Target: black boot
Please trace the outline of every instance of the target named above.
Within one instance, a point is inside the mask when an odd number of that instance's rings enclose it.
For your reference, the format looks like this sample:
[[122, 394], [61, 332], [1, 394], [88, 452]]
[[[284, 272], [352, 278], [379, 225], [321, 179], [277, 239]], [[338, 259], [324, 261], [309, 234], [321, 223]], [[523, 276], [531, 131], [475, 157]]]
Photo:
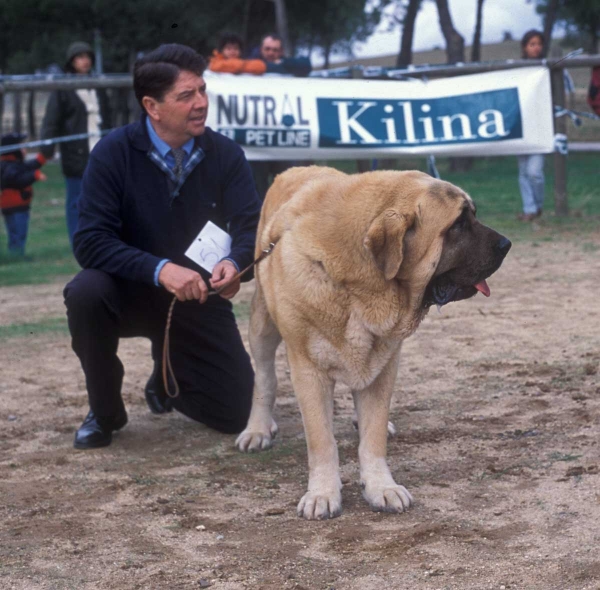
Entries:
[[110, 445], [112, 440], [112, 432], [120, 429], [124, 427], [128, 420], [127, 414], [124, 408], [116, 417], [97, 417], [91, 409], [81, 426], [77, 431], [75, 436], [74, 447], [78, 449], [88, 449], [104, 447]]
[[[150, 411], [155, 414], [167, 413], [172, 411], [172, 400], [166, 393], [163, 381], [162, 372], [162, 364], [155, 360], [153, 372], [145, 387], [145, 398]], [[171, 380], [168, 381], [171, 387]]]

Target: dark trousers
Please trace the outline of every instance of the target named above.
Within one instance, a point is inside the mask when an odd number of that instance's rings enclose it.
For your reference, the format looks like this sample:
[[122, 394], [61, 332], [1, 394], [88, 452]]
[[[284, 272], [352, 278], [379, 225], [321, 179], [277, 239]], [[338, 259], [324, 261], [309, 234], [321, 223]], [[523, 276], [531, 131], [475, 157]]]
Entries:
[[[124, 370], [117, 353], [119, 339], [125, 337], [148, 337], [152, 343], [152, 355], [155, 360], [161, 359], [165, 325], [168, 309], [172, 296], [161, 288], [117, 279], [101, 271], [87, 269], [82, 271], [65, 287], [64, 294], [73, 349], [79, 358], [85, 375], [90, 407], [97, 416], [115, 416], [123, 407], [121, 388]], [[254, 375], [249, 356], [244, 347], [230, 304], [217, 296], [211, 296], [203, 306], [196, 301], [176, 302], [170, 331], [171, 362], [182, 393], [173, 400], [173, 407], [187, 416], [222, 432], [239, 433], [246, 425], [251, 406]]]

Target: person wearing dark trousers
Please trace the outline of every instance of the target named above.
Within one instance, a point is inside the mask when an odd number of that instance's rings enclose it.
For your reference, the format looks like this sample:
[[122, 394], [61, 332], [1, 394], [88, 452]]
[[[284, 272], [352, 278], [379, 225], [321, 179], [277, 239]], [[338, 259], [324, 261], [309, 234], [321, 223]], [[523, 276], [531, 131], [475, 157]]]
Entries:
[[[98, 133], [111, 128], [109, 101], [105, 90], [101, 88], [95, 89], [78, 88], [69, 90], [56, 90], [50, 94], [42, 124], [41, 139], [51, 139], [57, 137], [90, 133], [96, 134], [88, 138], [60, 143], [61, 164], [66, 184], [66, 204], [65, 209], [67, 229], [71, 246], [77, 223], [78, 215], [77, 211], [81, 190], [82, 178], [91, 151], [100, 138]], [[95, 63], [95, 55], [90, 45], [83, 42], [74, 42], [67, 49], [65, 71], [72, 74], [89, 75]], [[54, 156], [55, 144], [41, 147], [41, 152], [48, 161]]]
[[[239, 290], [241, 280], [232, 281], [239, 270], [252, 264], [260, 207], [249, 166], [239, 145], [205, 126], [208, 104], [204, 79], [205, 60], [189, 47], [175, 44], [162, 46], [136, 61], [134, 69], [134, 92], [144, 111], [140, 121], [112, 132], [100, 141], [92, 154], [83, 179], [78, 228], [74, 237], [74, 253], [83, 269], [63, 290], [73, 348], [82, 363], [91, 410], [75, 435], [75, 448], [85, 449], [106, 446], [112, 442], [112, 433], [127, 424], [127, 413], [120, 393], [124, 368], [117, 355], [119, 338], [141, 336], [151, 339], [154, 370], [144, 391], [151, 412], [160, 413], [176, 410], [223, 433], [237, 433], [245, 427], [250, 410], [254, 376], [249, 357], [241, 339], [230, 300]], [[231, 252], [217, 263], [211, 275], [184, 254], [209, 220], [231, 234]], [[170, 330], [171, 361], [180, 390], [178, 398], [167, 397], [162, 381], [161, 355], [167, 312], [173, 296], [177, 297]], [[220, 295], [210, 294], [208, 284], [214, 289], [225, 287]]]
[[[35, 159], [25, 160], [25, 152], [22, 148], [13, 151], [4, 153], [0, 156], [0, 209], [5, 222], [8, 238], [8, 255], [14, 257], [24, 257], [29, 225], [30, 209], [33, 196], [32, 184], [37, 181], [45, 181], [48, 177], [39, 169], [46, 163], [43, 155], [38, 153]], [[2, 136], [0, 142], [1, 146], [17, 145], [25, 141], [27, 135], [14, 132]]]

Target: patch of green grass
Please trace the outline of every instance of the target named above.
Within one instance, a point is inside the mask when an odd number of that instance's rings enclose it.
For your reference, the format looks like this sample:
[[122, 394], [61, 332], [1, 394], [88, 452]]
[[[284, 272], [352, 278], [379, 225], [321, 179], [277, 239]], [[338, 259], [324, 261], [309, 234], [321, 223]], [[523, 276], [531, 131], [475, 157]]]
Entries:
[[238, 322], [248, 320], [250, 316], [250, 309], [251, 305], [250, 302], [242, 301], [244, 302], [238, 302], [234, 303], [233, 308], [234, 314]]
[[140, 474], [128, 475], [134, 483], [138, 485], [147, 486], [155, 485], [158, 481], [157, 479], [149, 476], [139, 475]]
[[581, 455], [577, 455], [569, 453], [566, 454], [558, 452], [553, 452], [549, 457], [552, 462], [567, 462], [574, 461], [583, 456]]
[[600, 246], [594, 243], [586, 242], [582, 244], [582, 248], [584, 252], [596, 252], [600, 250]]
[[4, 340], [12, 338], [21, 338], [33, 336], [36, 337], [41, 334], [50, 333], [68, 333], [67, 317], [50, 317], [35, 323], [29, 323], [13, 324], [5, 326], [0, 326], [0, 340]]

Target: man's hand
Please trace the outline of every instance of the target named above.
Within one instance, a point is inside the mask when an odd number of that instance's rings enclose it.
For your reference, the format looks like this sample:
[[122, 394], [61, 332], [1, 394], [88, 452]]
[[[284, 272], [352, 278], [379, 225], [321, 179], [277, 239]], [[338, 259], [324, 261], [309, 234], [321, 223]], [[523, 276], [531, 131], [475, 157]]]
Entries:
[[[214, 267], [210, 284], [213, 289], [217, 289], [226, 284], [236, 275], [238, 271], [232, 262], [228, 260], [223, 260]], [[240, 288], [240, 279], [237, 279], [219, 294], [226, 299], [231, 299], [236, 295]]]
[[205, 302], [208, 296], [208, 287], [199, 273], [184, 267], [169, 262], [164, 265], [159, 274], [158, 279], [159, 283], [165, 287], [168, 291], [176, 296], [179, 301], [194, 300], [199, 300], [201, 304]]

